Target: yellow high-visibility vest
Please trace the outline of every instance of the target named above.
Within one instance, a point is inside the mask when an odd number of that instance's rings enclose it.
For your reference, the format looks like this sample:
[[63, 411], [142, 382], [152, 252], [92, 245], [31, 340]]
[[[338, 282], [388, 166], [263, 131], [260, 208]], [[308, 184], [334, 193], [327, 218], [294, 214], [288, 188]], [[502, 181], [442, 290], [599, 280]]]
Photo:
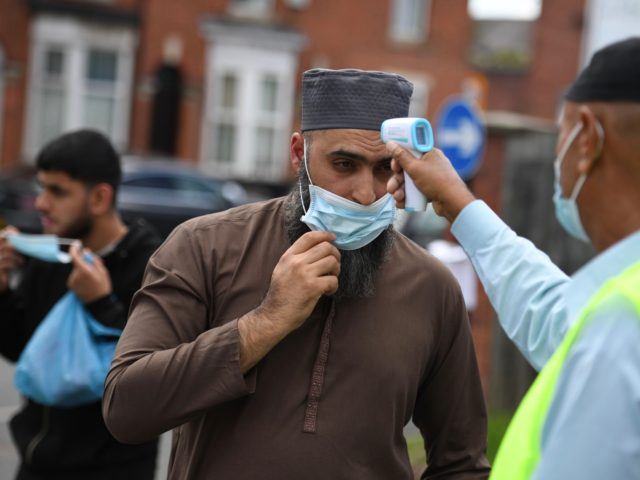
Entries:
[[556, 387], [559, 376], [566, 359], [575, 341], [588, 323], [594, 311], [606, 300], [615, 295], [621, 295], [633, 305], [639, 318], [640, 316], [640, 262], [637, 262], [615, 277], [606, 282], [590, 300], [575, 323], [569, 330], [558, 348], [541, 371], [519, 406], [503, 438], [492, 469], [490, 480], [527, 480], [531, 478], [540, 460], [541, 433]]

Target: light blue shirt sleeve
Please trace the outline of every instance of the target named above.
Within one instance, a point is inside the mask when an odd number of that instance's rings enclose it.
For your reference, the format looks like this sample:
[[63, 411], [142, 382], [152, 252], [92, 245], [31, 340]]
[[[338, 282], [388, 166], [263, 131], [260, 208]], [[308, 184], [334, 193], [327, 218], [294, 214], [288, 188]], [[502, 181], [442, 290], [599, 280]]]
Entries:
[[576, 341], [563, 367], [552, 402], [544, 424], [541, 442], [541, 459], [532, 480], [560, 480], [573, 479], [590, 480], [613, 479], [640, 479], [640, 378], [640, 321], [630, 304], [621, 299], [612, 301], [599, 309]]
[[506, 333], [535, 369], [540, 370], [560, 344], [568, 328], [568, 317], [563, 292], [571, 279], [553, 263], [546, 254], [537, 249], [531, 242], [516, 235], [483, 201], [477, 200], [465, 207], [452, 224], [452, 232], [469, 257]]

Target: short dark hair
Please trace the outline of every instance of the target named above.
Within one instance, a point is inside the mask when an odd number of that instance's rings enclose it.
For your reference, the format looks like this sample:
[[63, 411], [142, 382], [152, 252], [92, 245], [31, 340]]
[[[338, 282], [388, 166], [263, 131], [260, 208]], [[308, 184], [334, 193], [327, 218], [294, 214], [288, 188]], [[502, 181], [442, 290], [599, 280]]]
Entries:
[[91, 186], [101, 183], [107, 183], [113, 188], [115, 201], [117, 190], [122, 176], [119, 156], [108, 138], [103, 134], [93, 130], [83, 129], [64, 134], [51, 141], [41, 150], [36, 159], [37, 170], [50, 171], [59, 171], [65, 173], [74, 179]]

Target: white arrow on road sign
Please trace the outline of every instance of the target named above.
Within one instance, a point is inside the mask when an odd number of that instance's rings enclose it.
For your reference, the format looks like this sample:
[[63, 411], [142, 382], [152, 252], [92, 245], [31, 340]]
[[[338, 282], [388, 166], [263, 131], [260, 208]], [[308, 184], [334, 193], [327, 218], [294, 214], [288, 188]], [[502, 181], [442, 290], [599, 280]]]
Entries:
[[441, 107], [438, 119], [436, 133], [437, 144], [448, 158], [460, 176], [465, 180], [471, 178], [477, 170], [481, 161], [486, 141], [486, 128], [483, 120], [472, 103], [461, 97], [455, 97], [450, 99]]
[[439, 140], [441, 146], [446, 147], [458, 148], [462, 156], [468, 156], [478, 149], [483, 141], [483, 132], [477, 123], [472, 123], [468, 118], [461, 118], [458, 123], [457, 129], [449, 128], [439, 132]]

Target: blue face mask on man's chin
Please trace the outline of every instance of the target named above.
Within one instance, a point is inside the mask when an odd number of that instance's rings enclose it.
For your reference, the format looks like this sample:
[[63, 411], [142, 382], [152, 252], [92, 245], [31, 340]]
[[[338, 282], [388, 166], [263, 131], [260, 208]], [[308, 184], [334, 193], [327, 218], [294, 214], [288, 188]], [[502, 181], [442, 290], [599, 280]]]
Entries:
[[69, 254], [60, 250], [60, 243], [61, 239], [55, 235], [37, 235], [18, 233], [8, 233], [5, 237], [9, 244], [18, 252], [24, 255], [48, 262], [61, 263], [71, 263], [71, 258]]
[[[393, 224], [395, 217], [395, 202], [392, 196], [388, 193], [370, 205], [362, 205], [339, 196], [313, 184], [310, 178], [307, 163], [307, 148], [305, 140], [304, 151], [304, 161], [309, 183], [310, 203], [301, 219], [312, 231], [327, 231], [335, 234], [337, 239], [333, 242], [340, 250], [356, 250], [370, 243], [378, 237], [389, 225]], [[300, 184], [300, 194], [302, 199], [302, 188]], [[302, 204], [304, 209], [304, 198]]]

